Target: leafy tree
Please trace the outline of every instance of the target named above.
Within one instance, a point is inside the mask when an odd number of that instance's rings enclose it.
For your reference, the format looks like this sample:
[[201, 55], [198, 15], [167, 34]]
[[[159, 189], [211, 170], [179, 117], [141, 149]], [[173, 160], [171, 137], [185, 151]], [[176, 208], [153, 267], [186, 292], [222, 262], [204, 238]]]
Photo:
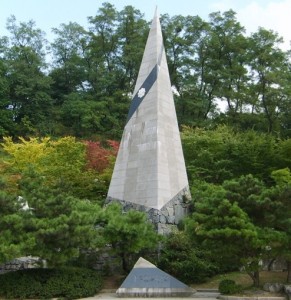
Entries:
[[183, 148], [190, 181], [195, 178], [214, 183], [221, 183], [232, 178], [237, 178], [243, 175], [253, 174], [253, 176], [262, 180], [269, 185], [273, 184], [271, 177], [271, 171], [279, 168], [290, 167], [290, 161], [288, 151], [290, 147], [289, 140], [279, 140], [270, 135], [257, 132], [253, 130], [249, 130], [244, 132], [236, 131], [228, 126], [219, 126], [214, 130], [183, 128], [182, 137]]
[[101, 241], [95, 228], [101, 209], [97, 204], [94, 204], [87, 200], [82, 200], [68, 195], [57, 189], [50, 189], [45, 184], [45, 178], [36, 173], [32, 169], [26, 177], [25, 173], [20, 183], [22, 195], [27, 202], [28, 208], [31, 214], [30, 226], [26, 229], [35, 239], [36, 243], [30, 251], [30, 254], [40, 257], [46, 260], [50, 266], [59, 265], [79, 256], [82, 249], [88, 249], [92, 247], [102, 246]]
[[198, 126], [196, 125], [204, 124], [209, 112], [213, 112], [213, 106], [209, 105], [209, 100], [205, 95], [206, 87], [202, 79], [203, 75], [204, 58], [199, 55], [204, 51], [200, 51], [199, 46], [204, 47], [207, 38], [209, 33], [209, 24], [201, 19], [199, 16], [191, 17], [175, 16], [171, 18], [167, 15], [163, 15], [161, 19], [161, 23], [163, 31], [165, 47], [167, 54], [170, 76], [172, 84], [176, 90], [175, 97], [178, 119], [180, 124]]
[[62, 131], [69, 135], [81, 136], [82, 135], [92, 135], [92, 133], [99, 125], [98, 108], [96, 104], [92, 103], [92, 86], [89, 80], [92, 61], [92, 54], [89, 47], [90, 39], [89, 33], [79, 24], [70, 22], [69, 24], [61, 24], [60, 28], [54, 28], [53, 31], [57, 36], [55, 40], [51, 45], [54, 54], [53, 59], [53, 64], [54, 68], [51, 70], [50, 75], [54, 81], [52, 87], [52, 96], [54, 99], [54, 118], [57, 122], [55, 126], [56, 131], [60, 126]]
[[[139, 44], [141, 37], [144, 37], [144, 31], [145, 21], [140, 20], [140, 12], [139, 12], [128, 6], [119, 14], [111, 3], [103, 3], [96, 16], [88, 18], [91, 26], [89, 30], [91, 37], [90, 49], [94, 54], [91, 65], [91, 77], [89, 81], [94, 91], [97, 96], [97, 100], [102, 108], [100, 115], [100, 130], [105, 133], [111, 132], [111, 138], [121, 137], [121, 135], [129, 105], [129, 93], [132, 92], [131, 88], [133, 84], [132, 80], [127, 77], [136, 74], [139, 66], [132, 62], [142, 56], [142, 49], [144, 47]], [[140, 46], [136, 49], [136, 45]], [[129, 56], [131, 61], [129, 64]]]
[[61, 113], [62, 123], [65, 127], [68, 134], [79, 137], [87, 137], [97, 132], [102, 132], [105, 130], [102, 123], [102, 113], [104, 110], [104, 102], [97, 102], [91, 99], [86, 97], [86, 94], [82, 93], [72, 93], [69, 95], [64, 97], [64, 102], [61, 109]]
[[36, 245], [36, 240], [32, 233], [28, 231], [30, 221], [31, 217], [28, 211], [25, 210], [26, 204], [22, 198], [18, 198], [14, 195], [9, 195], [2, 191], [0, 191], [0, 262], [3, 263], [12, 259], [16, 257], [22, 256], [30, 254], [31, 249]]
[[[72, 135], [89, 138], [97, 134], [111, 138], [120, 138], [128, 110], [131, 95], [137, 74], [149, 28], [149, 24], [140, 11], [131, 6], [126, 6], [119, 12], [110, 2], [105, 2], [99, 8], [96, 15], [88, 17], [89, 25], [87, 29], [72, 21], [52, 30], [57, 38], [50, 45], [52, 62], [51, 68], [48, 70], [45, 60], [47, 42], [42, 31], [36, 28], [33, 21], [17, 23], [15, 17], [9, 18], [6, 24], [11, 36], [0, 38], [0, 100], [0, 134], [19, 135], [52, 135], [57, 136]], [[290, 53], [280, 49], [281, 38], [274, 32], [262, 28], [247, 38], [243, 26], [237, 21], [235, 12], [230, 10], [222, 13], [218, 12], [211, 13], [207, 22], [198, 16], [174, 16], [162, 15], [161, 21], [171, 80], [175, 94], [176, 107], [179, 123], [189, 126], [200, 126], [212, 128], [218, 124], [227, 124], [240, 130], [252, 129], [284, 137], [290, 137], [290, 71]], [[226, 112], [220, 111], [220, 103], [226, 104]]]
[[134, 85], [138, 75], [138, 72], [147, 38], [149, 27], [147, 22], [143, 18], [143, 14], [138, 10], [131, 6], [125, 6], [118, 14], [117, 18], [118, 22], [118, 27], [116, 32], [118, 36], [118, 58], [117, 71], [118, 89], [124, 93], [132, 93], [134, 89]]
[[248, 91], [248, 80], [246, 62], [247, 62], [246, 51], [248, 47], [248, 42], [244, 35], [245, 30], [236, 19], [236, 13], [230, 9], [222, 14], [218, 12], [210, 14], [210, 24], [211, 30], [207, 53], [210, 57], [209, 61], [207, 64], [208, 67], [213, 68], [213, 71], [207, 70], [206, 78], [212, 75], [217, 77], [216, 79], [217, 87], [213, 94], [221, 101], [226, 101], [227, 105], [227, 110], [230, 117], [235, 118], [238, 112], [242, 112], [246, 103], [245, 102], [245, 95]]
[[196, 282], [204, 282], [208, 278], [214, 275], [217, 271], [217, 266], [211, 262], [211, 258], [210, 251], [196, 245], [190, 239], [184, 232], [180, 231], [172, 234], [166, 237], [162, 245], [158, 263], [159, 267], [182, 281], [191, 283]]
[[[51, 79], [44, 73], [45, 65], [45, 56], [44, 47], [45, 43], [44, 34], [41, 30], [35, 28], [35, 23], [31, 21], [17, 25], [16, 18], [13, 16], [7, 20], [7, 28], [12, 36], [8, 39], [9, 43], [2, 52], [4, 63], [7, 69], [6, 77], [9, 87], [9, 94], [8, 96], [9, 104], [6, 104], [13, 113], [13, 120], [17, 126], [18, 134], [23, 135], [30, 133], [35, 134], [39, 133], [44, 134], [48, 131], [46, 121], [50, 113], [52, 104], [50, 94], [50, 89]], [[10, 133], [15, 135], [15, 131]]]
[[[267, 227], [257, 225], [240, 206], [240, 200], [232, 201], [228, 200], [227, 190], [218, 186], [205, 184], [199, 186], [198, 192], [192, 191], [192, 196], [195, 201], [195, 211], [187, 224], [187, 230], [189, 234], [199, 239], [202, 244], [214, 249], [218, 249], [218, 254], [226, 253], [231, 256], [236, 257], [239, 262], [243, 265], [246, 271], [253, 280], [254, 286], [259, 286], [259, 281], [260, 261], [270, 255], [269, 251], [270, 247], [277, 242], [280, 236], [277, 231]], [[225, 255], [220, 258], [225, 258]]]
[[[13, 113], [9, 106], [9, 83], [6, 76], [7, 76], [7, 65], [6, 67], [4, 63], [1, 58], [0, 61], [0, 137], [1, 137], [10, 133], [8, 132], [14, 132]], [[0, 42], [0, 49], [2, 48], [1, 41]], [[0, 51], [0, 56], [1, 54], [1, 49]]]
[[197, 128], [198, 129], [192, 129], [184, 126], [182, 134], [182, 140], [184, 153], [188, 174], [190, 181], [196, 178], [210, 182], [220, 182], [233, 176], [232, 169], [233, 162], [229, 154], [231, 149], [236, 149], [235, 142], [234, 133], [231, 128], [225, 127], [221, 127], [216, 130], [209, 131]]
[[[92, 142], [78, 142], [74, 137], [66, 137], [57, 140], [31, 138], [27, 140], [20, 138], [20, 143], [14, 143], [11, 138], [4, 138], [3, 149], [9, 154], [6, 158], [2, 172], [6, 174], [10, 180], [15, 179], [10, 185], [14, 185], [14, 189], [18, 189], [17, 182], [25, 172], [26, 173], [32, 169], [46, 178], [45, 185], [50, 188], [59, 190], [69, 195], [79, 198], [91, 199], [93, 201], [104, 201], [107, 191], [114, 162], [114, 157], [116, 156], [118, 144], [114, 141], [108, 141], [109, 145], [106, 149], [100, 146], [94, 149], [99, 150], [99, 154], [92, 152], [88, 145], [95, 144]], [[103, 168], [99, 168], [102, 164]]]
[[99, 141], [94, 142], [92, 141], [87, 141], [86, 144], [86, 153], [88, 164], [87, 163], [88, 168], [92, 169], [97, 170], [101, 172], [106, 169], [109, 165], [111, 156], [116, 156], [117, 154], [119, 143], [115, 141], [111, 140], [107, 140], [107, 144], [108, 144], [112, 147], [110, 148], [106, 148], [101, 146], [101, 142]]
[[89, 36], [85, 29], [81, 26], [79, 24], [70, 22], [69, 24], [61, 24], [59, 28], [54, 28], [52, 32], [57, 36], [55, 40], [51, 45], [54, 56], [54, 67], [51, 73], [51, 75], [54, 80], [52, 87], [54, 92], [53, 96], [57, 104], [61, 104], [64, 100], [64, 96], [77, 92], [79, 90], [83, 91], [88, 89], [86, 85], [87, 76], [86, 75], [87, 68], [86, 61], [86, 55], [88, 51]]
[[269, 202], [265, 203], [262, 202], [261, 197], [266, 188], [263, 182], [257, 179], [252, 175], [247, 175], [245, 176], [241, 176], [240, 178], [226, 181], [223, 182], [223, 187], [227, 192], [227, 199], [232, 203], [238, 203], [240, 208], [247, 213], [253, 224], [257, 225], [262, 227], [266, 225], [267, 220], [265, 218], [266, 213], [265, 209], [271, 204]]
[[39, 138], [30, 138], [28, 141], [21, 137], [19, 137], [20, 143], [14, 143], [11, 137], [4, 137], [4, 142], [2, 145], [4, 150], [10, 155], [10, 159], [7, 159], [6, 162], [12, 169], [12, 171], [17, 173], [21, 173], [27, 170], [31, 166], [35, 167], [39, 165], [39, 161], [49, 152], [49, 138], [37, 139]]
[[62, 24], [60, 29], [55, 28], [54, 32], [58, 35], [52, 46], [55, 55], [54, 68], [50, 74], [55, 81], [53, 87], [53, 95], [56, 105], [62, 107], [59, 114], [56, 106], [54, 112], [59, 124], [63, 125], [67, 133], [71, 135], [90, 137], [98, 132], [109, 137], [120, 137], [124, 124], [129, 105], [129, 95], [132, 91], [135, 77], [138, 71], [139, 61], [142, 56], [148, 25], [142, 18], [141, 13], [130, 6], [125, 7], [119, 14], [111, 3], [104, 3], [95, 16], [89, 17], [90, 26], [88, 32], [76, 23]]
[[287, 109], [286, 114], [290, 113], [287, 107], [290, 106], [290, 90], [288, 84], [290, 77], [290, 68], [287, 55], [279, 47], [280, 43], [282, 43], [282, 38], [279, 37], [278, 34], [260, 27], [259, 30], [251, 36], [250, 40], [249, 55], [249, 64], [251, 68], [252, 76], [252, 82], [250, 95], [252, 100], [252, 110], [256, 110], [259, 112], [263, 112], [267, 122], [267, 131], [271, 133], [279, 132], [286, 129], [280, 128], [281, 124], [280, 123], [285, 110]]
[[234, 11], [230, 10], [222, 14], [218, 12], [210, 14], [210, 21], [206, 22], [197, 16], [195, 17], [187, 16], [189, 17], [175, 16], [171, 18], [166, 15], [162, 17], [162, 23], [164, 26], [166, 48], [169, 58], [169, 66], [172, 82], [175, 86], [178, 92], [178, 96], [176, 96], [177, 112], [180, 123], [187, 125], [202, 125], [209, 124], [205, 121], [210, 118], [217, 117], [218, 113], [218, 102], [226, 102], [228, 109], [228, 117], [235, 118], [236, 114], [242, 112], [245, 104], [245, 96], [248, 91], [247, 56], [248, 41], [244, 36], [244, 29], [236, 19]]
[[105, 208], [103, 216], [103, 225], [99, 229], [100, 234], [104, 237], [106, 243], [110, 245], [114, 254], [118, 255], [122, 261], [122, 267], [125, 272], [129, 272], [130, 268], [130, 263], [133, 257], [140, 253], [142, 251], [154, 249], [160, 239], [153, 226], [147, 219], [146, 215], [142, 212], [131, 210], [127, 212], [122, 212], [122, 206], [118, 203], [112, 203]]
[[291, 243], [291, 210], [290, 206], [291, 184], [291, 174], [289, 168], [277, 170], [272, 172], [272, 176], [276, 182], [276, 186], [268, 190], [264, 196], [273, 204], [267, 211], [268, 217], [268, 225], [274, 228], [281, 233], [281, 241], [274, 246], [275, 250], [277, 250], [278, 255], [286, 259], [287, 263], [287, 268], [288, 272], [287, 277], [287, 282], [290, 283], [291, 281], [291, 255], [290, 251]]
[[280, 169], [272, 172], [271, 176], [275, 181], [278, 186], [284, 186], [291, 183], [291, 176], [290, 169], [288, 168], [283, 168], [285, 169]]
[[[21, 143], [13, 143], [12, 138], [5, 138], [4, 149], [8, 154], [6, 165], [1, 171], [9, 176], [17, 176], [15, 193], [21, 196], [22, 202], [12, 201], [10, 197], [2, 196], [3, 208], [9, 200], [10, 206], [3, 210], [3, 233], [2, 237], [11, 244], [10, 248], [3, 242], [1, 253], [3, 260], [11, 256], [5, 252], [10, 251], [12, 255], [24, 254], [34, 255], [44, 258], [51, 264], [62, 264], [67, 261], [78, 257], [82, 249], [101, 247], [103, 240], [94, 227], [99, 223], [101, 208], [93, 201], [104, 200], [107, 182], [93, 166], [88, 169], [86, 158], [86, 143], [78, 142], [73, 137], [67, 137], [53, 141], [48, 138], [40, 139], [32, 138], [28, 140], [20, 138]], [[115, 150], [106, 149], [106, 154], [115, 155], [117, 150], [117, 144], [113, 141], [108, 141], [109, 145], [114, 146]], [[107, 173], [112, 163], [108, 161], [104, 167]], [[100, 162], [110, 158], [106, 155], [105, 157], [99, 156]], [[25, 207], [26, 211], [19, 211], [21, 205]], [[23, 242], [19, 234], [23, 235], [23, 239], [27, 239], [27, 243]], [[5, 182], [1, 182], [2, 186], [6, 189]], [[97, 165], [97, 157], [94, 161]]]

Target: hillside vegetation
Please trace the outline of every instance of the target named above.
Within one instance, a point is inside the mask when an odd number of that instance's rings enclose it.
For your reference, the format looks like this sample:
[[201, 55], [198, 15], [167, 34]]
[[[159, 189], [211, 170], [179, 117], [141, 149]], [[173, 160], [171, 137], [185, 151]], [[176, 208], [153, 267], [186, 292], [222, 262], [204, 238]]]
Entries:
[[[119, 205], [104, 206], [118, 148], [150, 25], [140, 11], [129, 5], [119, 12], [109, 3], [102, 3], [95, 16], [90, 16], [88, 29], [72, 22], [53, 29], [56, 39], [48, 44], [43, 33], [33, 21], [19, 23], [14, 16], [7, 20], [8, 36], [0, 38], [0, 264], [19, 256], [34, 255], [46, 260], [51, 268], [68, 265], [92, 267], [103, 251], [108, 250], [123, 266], [122, 273], [127, 273], [139, 255], [147, 256], [167, 272], [188, 283], [201, 283], [218, 274], [223, 274], [244, 268], [254, 286], [260, 286], [262, 281], [261, 260], [279, 257], [287, 262], [286, 282], [291, 282], [291, 138], [291, 93], [290, 52], [281, 50], [281, 39], [276, 32], [260, 28], [248, 37], [233, 11], [213, 12], [206, 21], [197, 16], [176, 16], [162, 15], [161, 20], [172, 85], [175, 89], [175, 102], [192, 198], [190, 214], [179, 225], [179, 230], [168, 237], [159, 237], [143, 212], [131, 211], [123, 214]], [[158, 246], [161, 250], [158, 256], [153, 254]], [[108, 264], [104, 271], [111, 272]], [[51, 59], [48, 65], [48, 48]]]

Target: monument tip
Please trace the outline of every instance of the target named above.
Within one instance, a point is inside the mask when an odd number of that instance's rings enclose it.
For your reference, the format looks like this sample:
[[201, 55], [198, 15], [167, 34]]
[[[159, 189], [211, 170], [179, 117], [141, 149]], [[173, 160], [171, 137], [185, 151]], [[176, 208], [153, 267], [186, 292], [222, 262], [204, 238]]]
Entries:
[[159, 18], [158, 6], [156, 4], [154, 15], [154, 19]]

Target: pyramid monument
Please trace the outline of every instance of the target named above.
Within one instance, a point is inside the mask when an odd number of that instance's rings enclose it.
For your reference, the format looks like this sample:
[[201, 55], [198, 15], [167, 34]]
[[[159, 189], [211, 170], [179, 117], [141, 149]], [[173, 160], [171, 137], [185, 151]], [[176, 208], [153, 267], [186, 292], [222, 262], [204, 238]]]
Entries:
[[154, 223], [158, 231], [163, 234], [171, 231], [170, 227], [175, 225], [187, 214], [190, 196], [188, 182], [174, 102], [160, 23], [158, 13], [156, 9], [145, 48], [128, 115], [109, 188], [106, 202], [119, 201], [123, 206], [124, 210], [134, 209], [147, 212], [150, 220]]
[[196, 291], [183, 283], [172, 276], [161, 270], [154, 265], [148, 261], [140, 257], [134, 266], [132, 270], [125, 279], [120, 287], [116, 292], [117, 296], [122, 297], [191, 297]]

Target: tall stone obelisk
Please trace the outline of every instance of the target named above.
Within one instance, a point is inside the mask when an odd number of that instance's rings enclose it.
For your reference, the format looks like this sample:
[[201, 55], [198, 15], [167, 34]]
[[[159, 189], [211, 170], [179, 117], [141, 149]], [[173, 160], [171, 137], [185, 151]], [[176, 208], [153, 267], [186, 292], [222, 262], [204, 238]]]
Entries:
[[184, 159], [171, 86], [159, 18], [156, 10], [147, 41], [134, 92], [115, 165], [108, 193], [107, 202], [119, 200], [126, 211], [131, 208], [147, 212], [150, 220], [154, 223], [160, 233], [166, 233], [172, 225], [178, 224], [182, 217], [187, 213], [188, 203], [190, 196]]

